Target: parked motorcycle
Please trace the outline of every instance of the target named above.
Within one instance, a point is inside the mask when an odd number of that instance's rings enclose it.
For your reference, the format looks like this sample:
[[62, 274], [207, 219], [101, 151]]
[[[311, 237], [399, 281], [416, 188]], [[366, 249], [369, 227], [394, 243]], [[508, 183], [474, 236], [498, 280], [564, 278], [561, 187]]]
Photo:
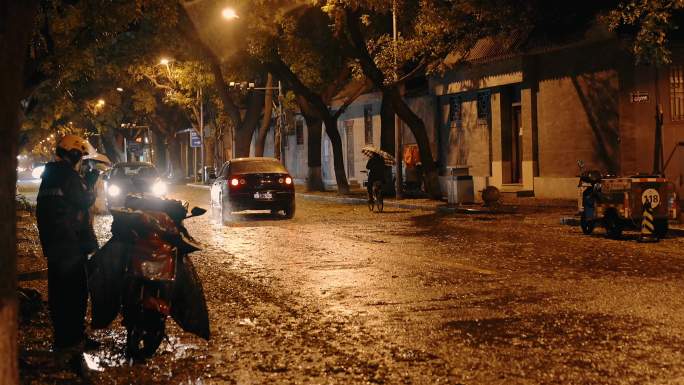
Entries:
[[578, 204], [581, 215], [580, 224], [582, 231], [586, 234], [591, 234], [596, 225], [602, 225], [610, 238], [619, 239], [624, 229], [643, 231], [645, 216], [651, 228], [651, 236], [657, 239], [665, 237], [668, 231], [668, 220], [678, 218], [678, 208], [676, 196], [672, 184], [663, 175], [641, 174], [629, 176], [618, 176], [602, 174], [594, 170], [585, 171], [583, 162], [577, 161], [580, 168], [580, 181], [578, 187], [581, 192]]
[[171, 315], [184, 330], [191, 332], [205, 339], [209, 339], [208, 313], [201, 283], [187, 254], [200, 250], [182, 223], [184, 219], [202, 215], [207, 211], [195, 206], [187, 216], [187, 202], [141, 195], [131, 195], [126, 198], [124, 208], [111, 210], [113, 216], [112, 239], [94, 256], [89, 281], [93, 303], [93, 328], [107, 327], [120, 311], [123, 317], [123, 324], [127, 329], [126, 351], [129, 356], [136, 359], [148, 358], [154, 354], [165, 337], [166, 318]]
[[580, 171], [578, 187], [581, 191], [581, 195], [579, 199], [580, 219], [580, 226], [584, 234], [591, 234], [596, 226], [596, 217], [595, 212], [597, 199], [601, 192], [601, 183], [602, 175], [600, 171], [594, 170], [585, 170], [583, 161], [579, 160], [577, 162]]

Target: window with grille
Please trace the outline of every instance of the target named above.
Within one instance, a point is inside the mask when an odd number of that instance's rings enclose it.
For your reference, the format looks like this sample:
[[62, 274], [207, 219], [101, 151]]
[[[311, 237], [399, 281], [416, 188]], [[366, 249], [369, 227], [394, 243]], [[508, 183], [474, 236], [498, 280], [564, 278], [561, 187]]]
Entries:
[[303, 122], [301, 119], [297, 119], [295, 123], [295, 127], [296, 141], [297, 145], [300, 145], [304, 144], [304, 131]]
[[684, 66], [680, 65], [672, 65], [670, 68], [670, 103], [671, 121], [684, 121]]
[[462, 101], [460, 96], [453, 96], [449, 98], [449, 121], [453, 124], [461, 121], [461, 103]]
[[364, 105], [364, 124], [365, 140], [365, 144], [373, 144], [373, 136], [372, 105]]
[[488, 120], [490, 115], [490, 98], [491, 94], [490, 91], [485, 91], [477, 93], [477, 115], [479, 120]]

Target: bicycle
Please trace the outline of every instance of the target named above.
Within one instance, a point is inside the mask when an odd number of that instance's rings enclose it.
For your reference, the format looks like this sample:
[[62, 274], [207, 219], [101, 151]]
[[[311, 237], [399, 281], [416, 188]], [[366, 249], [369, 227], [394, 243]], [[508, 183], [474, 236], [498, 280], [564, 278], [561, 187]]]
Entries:
[[[368, 195], [368, 209], [372, 212], [377, 206], [378, 212], [382, 212], [384, 207], [383, 190], [381, 181], [374, 181], [371, 190]], [[369, 181], [365, 180], [363, 184], [367, 188]], [[361, 173], [368, 174], [368, 170], [362, 170]]]
[[374, 206], [376, 207], [378, 212], [383, 212], [384, 206], [384, 202], [382, 188], [382, 181], [374, 181], [372, 187], [372, 196], [369, 197], [369, 209], [371, 212], [374, 210]]

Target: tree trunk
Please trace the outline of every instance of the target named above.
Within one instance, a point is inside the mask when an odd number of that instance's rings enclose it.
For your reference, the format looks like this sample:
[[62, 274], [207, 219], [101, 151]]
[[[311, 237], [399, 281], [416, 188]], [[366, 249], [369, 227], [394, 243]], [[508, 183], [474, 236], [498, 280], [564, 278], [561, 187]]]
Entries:
[[124, 159], [124, 155], [123, 150], [119, 147], [117, 138], [116, 137], [117, 133], [111, 129], [107, 129], [102, 135], [104, 149], [106, 154], [110, 160], [114, 163], [122, 162]]
[[253, 135], [259, 121], [264, 101], [264, 95], [258, 91], [249, 91], [247, 98], [247, 107], [243, 121], [241, 125], [237, 127], [235, 134], [235, 149], [236, 157], [248, 157], [250, 154], [250, 149]]
[[409, 107], [400, 95], [396, 86], [392, 86], [390, 92], [392, 104], [402, 121], [406, 123], [416, 139], [418, 147], [424, 174], [426, 190], [432, 199], [441, 199], [442, 197], [438, 176], [438, 172], [432, 154], [429, 138], [426, 131], [424, 123]]
[[255, 145], [255, 156], [260, 157], [264, 155], [265, 142], [271, 125], [271, 118], [273, 106], [273, 91], [269, 89], [272, 88], [273, 81], [271, 73], [268, 73], [265, 94], [263, 116], [261, 124], [259, 128]]
[[347, 180], [344, 164], [342, 149], [342, 144], [339, 132], [337, 128], [337, 118], [330, 111], [327, 105], [319, 94], [315, 93], [304, 84], [281, 59], [280, 57], [276, 57], [273, 61], [265, 64], [268, 69], [290, 86], [297, 95], [305, 100], [310, 107], [313, 115], [323, 120], [327, 134], [331, 141], [333, 148], [335, 175], [339, 193], [345, 194], [349, 193], [349, 186]]
[[171, 133], [166, 135], [168, 161], [170, 168], [170, 174], [173, 180], [178, 180], [184, 176], [180, 159], [180, 153], [181, 149], [180, 144], [180, 140]]
[[383, 87], [382, 91], [381, 110], [381, 133], [380, 148], [390, 154], [395, 155], [395, 114], [392, 104], [391, 96], [387, 89]]
[[307, 143], [308, 174], [307, 183], [307, 189], [310, 191], [324, 191], [324, 186], [322, 178], [321, 161], [322, 133], [322, 120], [304, 113], [304, 117], [307, 125], [308, 138]]
[[233, 142], [234, 144], [233, 137], [233, 130], [232, 126], [228, 125], [223, 129], [223, 146], [224, 162], [229, 160], [233, 158]]
[[334, 166], [336, 180], [339, 194], [347, 194], [350, 192], [349, 185], [347, 180], [344, 162], [342, 142], [341, 137], [337, 128], [337, 120], [332, 117], [326, 118], [324, 123], [326, 132], [331, 142], [333, 150]]
[[215, 145], [215, 141], [213, 137], [209, 138], [205, 138], [205, 166], [214, 167], [215, 165], [215, 149], [214, 151]]
[[154, 151], [153, 162], [157, 167], [157, 169], [164, 170], [168, 176], [170, 171], [168, 166], [169, 162], [167, 155], [165, 140], [166, 139], [164, 134], [156, 130], [152, 130], [153, 136], [152, 143], [152, 147]]
[[426, 190], [432, 199], [442, 199], [437, 171], [430, 146], [430, 142], [423, 121], [410, 109], [401, 96], [396, 83], [389, 86], [385, 85], [385, 76], [376, 64], [368, 50], [360, 25], [361, 11], [350, 8], [345, 8], [346, 16], [345, 20], [351, 44], [342, 43], [353, 55], [358, 60], [364, 74], [373, 82], [375, 86], [383, 90], [383, 99], [390, 95], [393, 108], [402, 121], [406, 123], [416, 139], [424, 173]]
[[17, 267], [15, 192], [16, 188], [17, 146], [20, 123], [20, 99], [24, 92], [23, 79], [27, 78], [24, 73], [27, 55], [27, 49], [32, 32], [37, 9], [37, 1], [8, 1], [0, 1], [0, 78], [0, 134], [3, 140], [0, 141], [0, 153], [3, 160], [0, 164], [0, 248], [2, 252], [0, 256], [0, 385], [13, 385], [19, 383], [17, 334], [18, 330]]

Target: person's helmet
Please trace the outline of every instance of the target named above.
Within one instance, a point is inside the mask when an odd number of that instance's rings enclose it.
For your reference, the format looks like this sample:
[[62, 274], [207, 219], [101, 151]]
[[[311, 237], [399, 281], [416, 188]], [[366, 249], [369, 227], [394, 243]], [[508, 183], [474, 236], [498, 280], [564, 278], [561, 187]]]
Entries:
[[61, 158], [68, 159], [75, 164], [84, 156], [94, 152], [94, 148], [92, 146], [87, 140], [76, 135], [64, 135], [57, 145], [56, 154]]
[[91, 144], [87, 140], [76, 135], [65, 135], [60, 141], [57, 146], [57, 147], [67, 151], [77, 150], [81, 152], [82, 155], [87, 155], [93, 151]]

